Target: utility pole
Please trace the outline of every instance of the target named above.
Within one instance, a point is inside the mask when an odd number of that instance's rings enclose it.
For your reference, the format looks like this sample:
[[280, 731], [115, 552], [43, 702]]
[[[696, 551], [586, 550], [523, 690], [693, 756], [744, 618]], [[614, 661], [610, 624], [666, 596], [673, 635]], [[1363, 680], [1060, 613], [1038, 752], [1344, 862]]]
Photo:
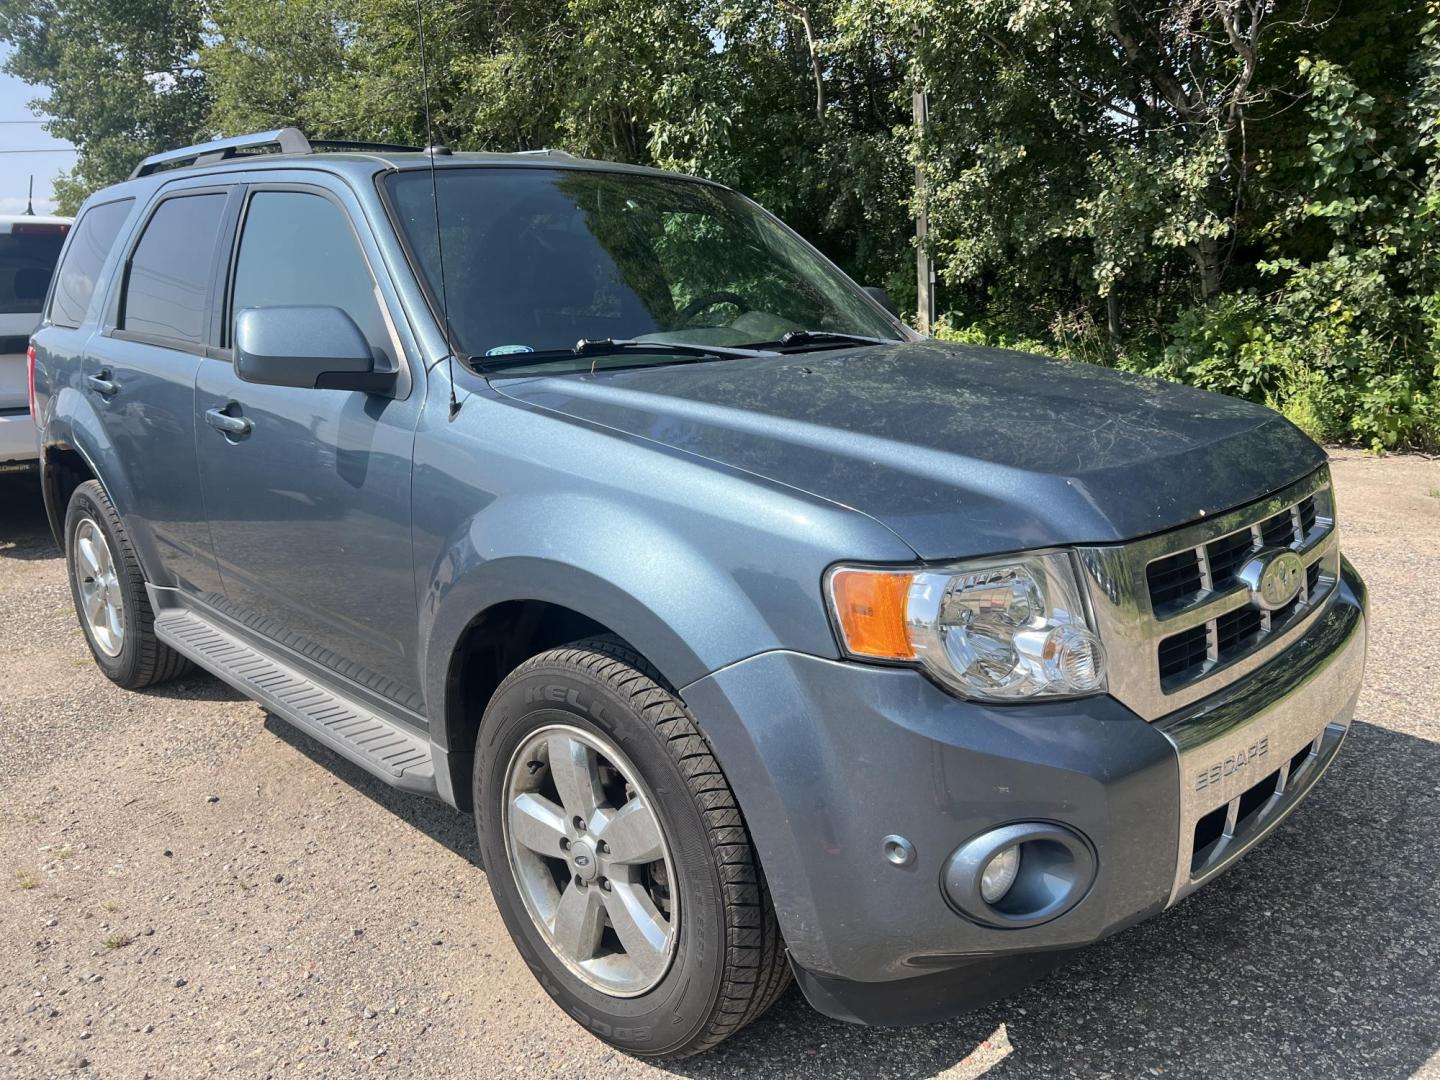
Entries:
[[[935, 313], [934, 290], [934, 271], [928, 248], [928, 218], [926, 185], [922, 166], [916, 163], [915, 178], [918, 207], [916, 221], [917, 324], [917, 329], [926, 336], [933, 332]], [[924, 89], [913, 92], [913, 113], [916, 136], [923, 136], [928, 120], [928, 98]]]

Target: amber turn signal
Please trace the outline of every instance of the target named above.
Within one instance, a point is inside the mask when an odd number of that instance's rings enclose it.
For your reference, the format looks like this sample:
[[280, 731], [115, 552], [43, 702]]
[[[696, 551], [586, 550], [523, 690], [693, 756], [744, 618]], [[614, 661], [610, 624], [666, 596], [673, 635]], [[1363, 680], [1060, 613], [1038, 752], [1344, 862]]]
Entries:
[[899, 660], [913, 660], [914, 654], [906, 627], [906, 608], [909, 589], [915, 575], [910, 573], [849, 568], [842, 568], [833, 572], [830, 582], [832, 601], [846, 650], [853, 655]]

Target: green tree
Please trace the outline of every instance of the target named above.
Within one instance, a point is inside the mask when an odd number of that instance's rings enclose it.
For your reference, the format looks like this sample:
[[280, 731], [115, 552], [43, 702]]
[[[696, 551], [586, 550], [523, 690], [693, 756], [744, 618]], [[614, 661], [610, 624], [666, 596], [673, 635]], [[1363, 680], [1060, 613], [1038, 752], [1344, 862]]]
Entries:
[[[1440, 358], [1440, 255], [1435, 236], [1440, 65], [1435, 7], [1422, 0], [1347, 0], [1318, 14], [1306, 0], [768, 0], [422, 0], [435, 139], [468, 150], [560, 148], [589, 156], [661, 166], [719, 179], [759, 199], [863, 282], [886, 285], [904, 307], [913, 305], [914, 167], [922, 169], [943, 311], [961, 336], [1119, 365], [1273, 403], [1317, 434], [1384, 446], [1440, 444], [1435, 365]], [[82, 149], [61, 199], [71, 209], [88, 190], [124, 176], [142, 154], [216, 135], [295, 124], [313, 135], [407, 143], [426, 141], [414, 0], [11, 0], [0, 12], [0, 37], [14, 46], [8, 69], [39, 86], [52, 129]], [[930, 126], [916, 132], [909, 110], [914, 89], [929, 93]]]
[[[1298, 149], [1299, 103], [1308, 90], [1294, 60], [1306, 46], [1353, 46], [1298, 2], [1271, 4], [1253, 0], [1177, 0], [1156, 6], [1132, 0], [850, 0], [864, 10], [885, 13], [893, 40], [913, 43], [913, 83], [930, 91], [932, 125], [912, 150], [929, 177], [931, 221], [939, 263], [960, 308], [1041, 329], [1067, 322], [1105, 323], [1118, 336], [1126, 298], [1131, 320], [1165, 322], [1183, 303], [1213, 300], [1225, 287], [1248, 281], [1256, 260], [1248, 248], [1274, 208], [1260, 171], [1273, 168], [1275, 147]], [[1386, 3], [1393, 24], [1361, 51], [1369, 62], [1417, 23], [1413, 5]]]
[[198, 0], [8, 0], [0, 9], [0, 38], [14, 47], [4, 70], [47, 91], [34, 104], [47, 118], [48, 131], [77, 145], [79, 152], [75, 168], [55, 185], [61, 212], [73, 212], [92, 189], [123, 179], [143, 155], [193, 142], [205, 134], [209, 100], [205, 73], [196, 65], [204, 16]]

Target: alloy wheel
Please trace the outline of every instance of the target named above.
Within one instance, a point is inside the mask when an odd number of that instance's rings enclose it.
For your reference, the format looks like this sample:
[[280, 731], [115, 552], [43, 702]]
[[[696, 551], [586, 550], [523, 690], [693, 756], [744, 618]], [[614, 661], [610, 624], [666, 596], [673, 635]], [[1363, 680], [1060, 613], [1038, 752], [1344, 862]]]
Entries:
[[74, 557], [72, 570], [81, 602], [81, 614], [91, 638], [97, 648], [108, 657], [117, 657], [123, 648], [125, 633], [125, 613], [117, 569], [104, 532], [94, 520], [87, 517], [80, 521], [74, 535]]
[[575, 976], [594, 989], [619, 997], [635, 997], [655, 987], [668, 971], [676, 948], [680, 914], [670, 851], [652, 799], [628, 759], [603, 737], [567, 724], [552, 724], [536, 730], [520, 745], [507, 767], [503, 811], [506, 850], [524, 905], [548, 946]]

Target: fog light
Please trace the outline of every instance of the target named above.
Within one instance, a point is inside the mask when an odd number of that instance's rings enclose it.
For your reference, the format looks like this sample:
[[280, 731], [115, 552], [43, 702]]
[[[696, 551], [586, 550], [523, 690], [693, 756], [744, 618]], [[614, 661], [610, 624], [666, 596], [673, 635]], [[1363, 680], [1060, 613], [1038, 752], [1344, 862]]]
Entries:
[[1000, 826], [976, 835], [952, 852], [943, 866], [940, 885], [947, 902], [960, 913], [982, 925], [1000, 928], [1032, 927], [1059, 917], [1084, 900], [1095, 880], [1098, 867], [1092, 846], [1082, 835], [1058, 823], [1035, 821]]
[[1021, 855], [1019, 846], [1011, 846], [996, 854], [986, 865], [982, 873], [980, 888], [982, 898], [988, 904], [994, 904], [1000, 901], [1011, 888], [1019, 872]]

